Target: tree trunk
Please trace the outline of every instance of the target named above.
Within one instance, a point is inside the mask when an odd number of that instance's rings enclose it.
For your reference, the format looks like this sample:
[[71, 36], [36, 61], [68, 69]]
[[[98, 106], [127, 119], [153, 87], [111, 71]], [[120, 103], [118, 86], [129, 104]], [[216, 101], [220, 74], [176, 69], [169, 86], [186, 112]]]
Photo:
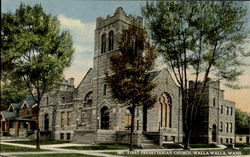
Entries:
[[184, 144], [184, 150], [190, 150], [189, 142], [190, 142], [191, 133], [191, 129], [187, 129], [185, 130], [184, 131], [184, 142], [183, 140]]
[[130, 140], [130, 146], [129, 151], [133, 151], [133, 139], [134, 125], [135, 109], [135, 107], [132, 107], [131, 110], [132, 117], [131, 118], [131, 127]]
[[36, 141], [36, 149], [40, 149], [40, 133], [39, 120], [39, 109], [40, 111], [39, 107], [40, 107], [38, 104], [38, 110], [37, 121], [37, 125], [36, 123], [37, 128]]

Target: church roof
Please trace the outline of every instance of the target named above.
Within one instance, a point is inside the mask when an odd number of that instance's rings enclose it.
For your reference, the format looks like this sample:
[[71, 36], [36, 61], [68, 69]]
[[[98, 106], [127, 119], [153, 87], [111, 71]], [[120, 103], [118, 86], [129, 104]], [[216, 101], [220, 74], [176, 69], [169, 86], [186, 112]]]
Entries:
[[155, 71], [152, 71], [148, 73], [148, 77], [149, 81], [152, 81], [157, 75], [158, 77], [158, 74], [163, 70], [159, 70]]

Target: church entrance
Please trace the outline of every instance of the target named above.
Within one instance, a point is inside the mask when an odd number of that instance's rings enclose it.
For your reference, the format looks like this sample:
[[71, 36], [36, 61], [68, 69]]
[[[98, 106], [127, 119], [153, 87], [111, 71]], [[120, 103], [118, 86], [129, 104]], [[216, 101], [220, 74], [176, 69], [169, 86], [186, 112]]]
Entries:
[[101, 113], [101, 129], [104, 129], [108, 130], [109, 128], [109, 111], [107, 107], [105, 105], [103, 108], [102, 106]]

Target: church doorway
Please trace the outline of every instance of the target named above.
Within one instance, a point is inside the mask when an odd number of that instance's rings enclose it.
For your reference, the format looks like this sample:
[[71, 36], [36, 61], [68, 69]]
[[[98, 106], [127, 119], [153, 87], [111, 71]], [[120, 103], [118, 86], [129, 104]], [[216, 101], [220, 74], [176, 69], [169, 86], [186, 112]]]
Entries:
[[212, 142], [216, 142], [216, 137], [217, 139], [216, 132], [216, 127], [215, 123], [212, 127]]
[[108, 130], [109, 128], [109, 111], [107, 107], [105, 105], [103, 108], [102, 106], [101, 113], [101, 129], [103, 129]]
[[49, 131], [49, 117], [47, 113], [44, 115], [44, 131]]

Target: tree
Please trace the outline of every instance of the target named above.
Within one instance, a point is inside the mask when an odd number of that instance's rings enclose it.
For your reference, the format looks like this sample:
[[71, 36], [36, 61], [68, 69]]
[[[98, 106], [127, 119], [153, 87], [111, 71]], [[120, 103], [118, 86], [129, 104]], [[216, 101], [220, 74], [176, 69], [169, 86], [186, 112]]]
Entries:
[[[227, 86], [235, 88], [238, 88], [237, 79], [243, 73], [242, 66], [244, 66], [244, 58], [249, 56], [250, 54], [245, 51], [243, 45], [249, 35], [249, 31], [246, 26], [246, 15], [247, 9], [240, 4], [231, 2], [208, 2], [192, 1], [188, 2], [178, 1], [168, 2], [159, 1], [148, 3], [142, 8], [142, 13], [150, 30], [152, 38], [157, 45], [159, 50], [172, 74], [180, 87], [182, 96], [183, 116], [184, 148], [189, 150], [189, 142], [192, 130], [195, 125], [196, 117], [198, 108], [203, 98], [203, 94], [210, 75], [225, 80]], [[193, 78], [194, 80], [194, 87], [190, 90], [187, 82]], [[202, 84], [198, 84], [200, 80]]]
[[[40, 102], [44, 93], [55, 87], [56, 83], [61, 79], [64, 68], [69, 66], [74, 49], [72, 47], [72, 38], [69, 32], [60, 30], [60, 24], [56, 17], [53, 17], [45, 13], [41, 5], [27, 6], [22, 3], [15, 13], [5, 13], [1, 14], [1, 19], [4, 26], [1, 31], [2, 41], [2, 59], [11, 67], [7, 67], [12, 75], [19, 76], [21, 77], [29, 91], [39, 108]], [[40, 139], [39, 119], [37, 122], [37, 141], [36, 148], [40, 149], [39, 137]], [[39, 109], [38, 111], [38, 117], [39, 115]]]
[[26, 87], [25, 84], [20, 83], [21, 80], [19, 79], [15, 80], [10, 80], [2, 82], [1, 83], [1, 101], [0, 110], [4, 110], [7, 109], [11, 102], [12, 103], [18, 103], [22, 101], [26, 96], [28, 92]]
[[129, 28], [123, 31], [120, 39], [119, 52], [111, 56], [110, 60], [112, 73], [112, 75], [106, 74], [106, 80], [108, 84], [111, 88], [113, 98], [129, 107], [131, 114], [131, 124], [130, 147], [130, 151], [134, 150], [133, 149], [132, 143], [134, 127], [135, 109], [139, 106], [149, 107], [155, 102], [156, 98], [150, 91], [155, 87], [155, 84], [149, 81], [147, 76], [147, 72], [153, 69], [156, 55], [155, 47], [151, 45], [147, 40], [147, 35], [146, 31], [135, 24], [131, 24]]
[[250, 129], [250, 116], [247, 112], [243, 112], [239, 109], [236, 109], [235, 112], [235, 125], [236, 133], [247, 133], [245, 134], [249, 133]]

